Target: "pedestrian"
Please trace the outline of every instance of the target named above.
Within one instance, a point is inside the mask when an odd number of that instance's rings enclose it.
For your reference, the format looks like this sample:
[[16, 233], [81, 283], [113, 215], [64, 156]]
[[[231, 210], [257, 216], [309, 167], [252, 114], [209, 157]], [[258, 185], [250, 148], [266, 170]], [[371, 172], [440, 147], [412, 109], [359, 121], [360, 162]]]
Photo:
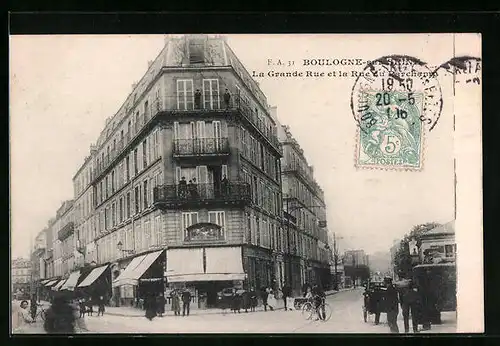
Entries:
[[200, 109], [201, 107], [201, 97], [202, 95], [199, 89], [196, 89], [195, 94], [194, 92], [194, 97], [195, 105], [196, 109]]
[[192, 296], [189, 290], [185, 289], [182, 293], [183, 312], [183, 316], [189, 316], [190, 312], [190, 304]]
[[267, 311], [268, 299], [269, 292], [268, 292], [267, 288], [263, 287], [262, 289], [261, 287], [261, 297], [264, 308], [264, 311]]
[[147, 294], [144, 300], [145, 316], [148, 320], [152, 321], [155, 316], [156, 318], [157, 310], [156, 305], [156, 301], [155, 297], [151, 294]]
[[105, 311], [105, 301], [103, 296], [100, 296], [98, 300], [98, 315], [96, 316], [103, 316]]
[[267, 301], [267, 303], [271, 311], [274, 311], [277, 307], [277, 299], [276, 299], [274, 291], [272, 289], [268, 289], [269, 291]]
[[290, 300], [292, 291], [290, 287], [287, 284], [283, 286], [282, 292], [283, 296], [282, 296], [284, 304], [284, 309], [285, 311], [289, 310], [291, 311], [294, 303], [290, 304]]
[[242, 293], [242, 307], [245, 311], [245, 313], [248, 313], [248, 309], [251, 309], [251, 305], [252, 307], [251, 301], [250, 292], [246, 290], [245, 289]]
[[79, 318], [83, 318], [85, 316], [86, 308], [84, 299], [80, 299], [78, 303], [79, 307]]
[[87, 315], [93, 316], [93, 304], [92, 297], [88, 297], [85, 304], [86, 305], [86, 309]]
[[179, 182], [178, 187], [179, 191], [178, 191], [180, 199], [181, 198], [185, 198], [187, 197], [187, 193], [188, 189], [186, 179], [185, 177], [181, 177], [181, 179]]
[[180, 306], [180, 296], [178, 291], [177, 290], [173, 290], [171, 293], [172, 304], [172, 310], [174, 311], [174, 315], [176, 316], [180, 316], [181, 309]]
[[312, 287], [307, 283], [308, 282], [304, 283], [303, 288], [302, 286], [303, 297], [305, 298], [308, 292], [308, 290]]
[[13, 328], [13, 333], [25, 333], [28, 326], [35, 322], [30, 313], [28, 310], [28, 301], [24, 300], [22, 301], [21, 301], [19, 310], [17, 312], [17, 319], [14, 323]]
[[224, 103], [227, 109], [228, 108], [230, 107], [230, 102], [231, 96], [228, 89], [226, 89], [223, 97], [224, 99]]
[[233, 312], [234, 313], [240, 313], [241, 311], [241, 297], [239, 293], [236, 289], [233, 289], [233, 292], [231, 302], [231, 309]]
[[312, 293], [314, 305], [314, 307], [317, 312], [317, 316], [316, 320], [320, 320], [318, 319], [324, 320], [326, 316], [325, 306], [326, 305], [322, 304], [326, 296], [322, 286], [315, 284], [312, 289]]
[[391, 333], [399, 333], [399, 329], [397, 323], [397, 318], [399, 311], [398, 305], [399, 305], [398, 293], [395, 287], [392, 282], [392, 278], [386, 278], [385, 280], [387, 288], [385, 294], [385, 305], [387, 316], [387, 320]]
[[257, 291], [256, 293], [255, 288], [252, 287], [249, 294], [250, 296], [251, 312], [255, 312], [258, 304], [258, 300]]
[[163, 317], [163, 315], [165, 312], [165, 299], [163, 294], [161, 293], [160, 293], [157, 298], [157, 313], [159, 317]]
[[418, 304], [419, 306], [418, 298], [418, 294], [417, 289], [413, 281], [409, 281], [406, 287], [401, 287], [399, 295], [402, 312], [404, 323], [405, 333], [409, 333], [409, 319], [411, 313], [412, 324], [412, 328], [414, 333], [418, 333], [418, 317], [419, 311]]
[[68, 298], [63, 295], [60, 295], [53, 298], [53, 302], [47, 311], [44, 323], [44, 330], [49, 334], [73, 334], [87, 331], [84, 321], [84, 319], [79, 319], [78, 316], [77, 308], [71, 305]]
[[38, 307], [36, 295], [34, 293], [31, 297], [30, 304], [30, 311], [32, 319], [35, 320], [36, 315], [37, 311], [37, 305]]

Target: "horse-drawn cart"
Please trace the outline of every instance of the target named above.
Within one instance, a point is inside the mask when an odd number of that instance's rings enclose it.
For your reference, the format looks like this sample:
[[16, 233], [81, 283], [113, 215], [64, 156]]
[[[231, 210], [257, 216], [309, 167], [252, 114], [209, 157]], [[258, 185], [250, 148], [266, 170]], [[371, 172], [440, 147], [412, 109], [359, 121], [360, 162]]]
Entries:
[[364, 291], [363, 295], [364, 297], [362, 309], [364, 322], [368, 322], [368, 317], [375, 314], [376, 315], [381, 313], [386, 312], [384, 306], [384, 301], [386, 288], [383, 282], [379, 282], [369, 281], [366, 285], [365, 293]]

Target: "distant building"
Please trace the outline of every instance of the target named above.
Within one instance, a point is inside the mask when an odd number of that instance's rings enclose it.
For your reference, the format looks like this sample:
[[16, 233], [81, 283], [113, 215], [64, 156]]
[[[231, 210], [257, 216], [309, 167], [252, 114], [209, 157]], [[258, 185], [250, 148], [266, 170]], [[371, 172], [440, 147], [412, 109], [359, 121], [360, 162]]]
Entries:
[[15, 294], [19, 292], [28, 293], [30, 292], [31, 276], [31, 263], [30, 259], [18, 258], [11, 261], [11, 285], [12, 293]]
[[420, 256], [421, 261], [424, 263], [454, 262], [456, 258], [456, 252], [455, 229], [454, 220], [443, 225], [430, 230], [423, 233], [421, 237]]
[[31, 278], [32, 288], [35, 293], [39, 290], [41, 280], [46, 278], [45, 249], [46, 251], [46, 229], [40, 231], [35, 238], [34, 244], [31, 254]]
[[316, 282], [325, 287], [330, 287], [332, 279], [329, 265], [331, 252], [328, 248], [329, 239], [326, 224], [326, 207], [323, 191], [315, 179], [313, 168], [309, 165], [302, 149], [291, 133], [287, 126], [280, 126], [278, 134], [283, 146], [284, 153], [281, 162], [281, 172], [285, 228], [285, 232], [288, 236], [287, 240], [291, 249], [290, 254], [284, 258], [288, 265], [283, 268], [288, 268], [285, 277], [290, 278], [286, 281], [291, 284], [294, 291], [299, 292], [305, 282], [311, 283]]
[[369, 256], [365, 254], [365, 250], [349, 250], [345, 252], [344, 257], [344, 264], [347, 266], [359, 267], [360, 266], [369, 266]]

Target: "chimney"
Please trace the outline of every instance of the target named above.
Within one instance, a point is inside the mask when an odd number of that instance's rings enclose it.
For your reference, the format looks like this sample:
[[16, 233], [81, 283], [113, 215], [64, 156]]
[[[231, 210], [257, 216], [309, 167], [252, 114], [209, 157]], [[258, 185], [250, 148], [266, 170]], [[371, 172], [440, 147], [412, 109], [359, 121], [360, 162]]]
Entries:
[[148, 68], [153, 64], [153, 60], [149, 60], [148, 63]]
[[137, 82], [133, 82], [135, 83], [132, 83], [132, 89], [135, 89], [137, 87], [138, 83]]

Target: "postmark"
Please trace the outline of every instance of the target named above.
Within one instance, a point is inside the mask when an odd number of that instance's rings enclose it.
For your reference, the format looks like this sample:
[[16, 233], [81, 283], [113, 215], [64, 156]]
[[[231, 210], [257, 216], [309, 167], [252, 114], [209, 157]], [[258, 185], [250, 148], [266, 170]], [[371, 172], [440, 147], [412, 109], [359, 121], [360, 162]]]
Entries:
[[480, 58], [468, 56], [459, 56], [451, 59], [442, 64], [435, 69], [434, 74], [441, 75], [452, 75], [454, 79], [454, 86], [468, 86], [481, 85], [482, 63]]
[[354, 118], [358, 126], [358, 133], [356, 147], [356, 166], [362, 168], [418, 170], [422, 168], [423, 158], [423, 147], [425, 132], [433, 129], [438, 122], [442, 107], [442, 98], [440, 85], [434, 74], [425, 63], [415, 58], [407, 56], [388, 56], [370, 62], [359, 75], [353, 87], [351, 98], [351, 107]]

